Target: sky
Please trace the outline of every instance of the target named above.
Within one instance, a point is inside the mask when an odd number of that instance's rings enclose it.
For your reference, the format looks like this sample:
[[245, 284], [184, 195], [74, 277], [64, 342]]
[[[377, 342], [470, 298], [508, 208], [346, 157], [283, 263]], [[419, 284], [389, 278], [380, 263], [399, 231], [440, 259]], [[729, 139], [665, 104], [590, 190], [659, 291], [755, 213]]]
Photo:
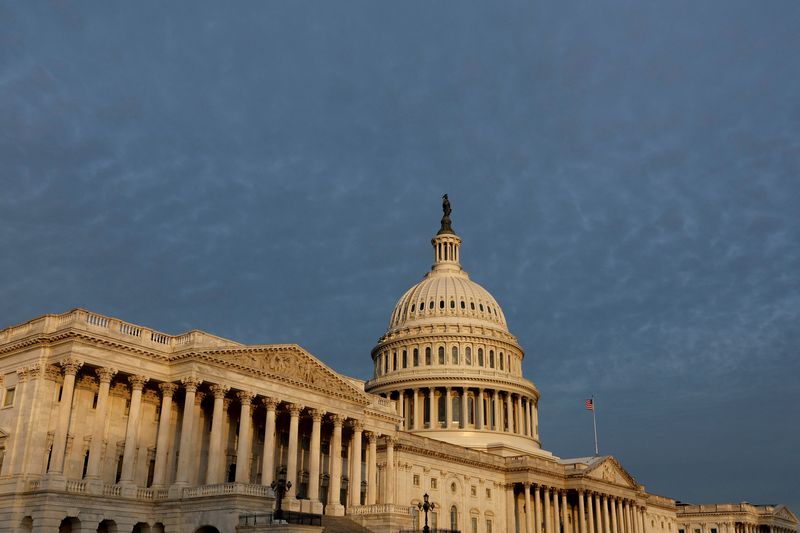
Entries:
[[563, 458], [593, 453], [592, 420], [583, 400], [595, 395], [600, 452], [614, 455], [648, 491], [693, 503], [731, 502], [783, 503], [800, 512], [800, 361], [800, 31], [800, 3], [793, 1], [611, 1], [539, 2], [407, 1], [269, 2], [62, 2], [0, 2], [0, 328], [80, 307], [176, 335], [194, 327], [244, 343], [298, 343], [337, 371], [366, 380], [371, 374], [370, 350], [385, 330], [395, 301], [430, 268], [443, 193], [449, 193], [464, 269], [496, 297], [525, 352], [524, 373], [539, 388], [542, 445]]

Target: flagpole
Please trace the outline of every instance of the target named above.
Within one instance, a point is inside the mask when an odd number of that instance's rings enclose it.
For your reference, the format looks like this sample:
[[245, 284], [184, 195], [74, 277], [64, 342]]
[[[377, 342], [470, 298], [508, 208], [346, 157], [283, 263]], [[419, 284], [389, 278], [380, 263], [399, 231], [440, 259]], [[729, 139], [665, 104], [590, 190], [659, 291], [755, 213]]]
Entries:
[[592, 394], [592, 403], [593, 425], [594, 430], [595, 448], [595, 456], [599, 456], [598, 440], [597, 436], [596, 417], [596, 403], [594, 400], [594, 396]]

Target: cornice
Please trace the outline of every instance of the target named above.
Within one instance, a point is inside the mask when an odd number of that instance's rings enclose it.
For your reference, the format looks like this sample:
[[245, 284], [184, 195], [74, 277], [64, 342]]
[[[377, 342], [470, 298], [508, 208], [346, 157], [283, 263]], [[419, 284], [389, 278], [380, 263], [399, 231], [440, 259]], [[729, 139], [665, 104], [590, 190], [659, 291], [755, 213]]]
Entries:
[[[382, 392], [398, 390], [396, 388], [413, 388], [444, 387], [444, 383], [469, 382], [462, 385], [454, 385], [458, 387], [462, 386], [470, 388], [502, 388], [511, 392], [523, 391], [529, 393], [538, 400], [540, 393], [533, 383], [523, 378], [524, 382], [496, 377], [489, 377], [465, 374], [461, 375], [411, 376], [383, 376], [366, 382], [365, 389], [368, 393], [378, 394]], [[485, 383], [487, 387], [482, 387]]]

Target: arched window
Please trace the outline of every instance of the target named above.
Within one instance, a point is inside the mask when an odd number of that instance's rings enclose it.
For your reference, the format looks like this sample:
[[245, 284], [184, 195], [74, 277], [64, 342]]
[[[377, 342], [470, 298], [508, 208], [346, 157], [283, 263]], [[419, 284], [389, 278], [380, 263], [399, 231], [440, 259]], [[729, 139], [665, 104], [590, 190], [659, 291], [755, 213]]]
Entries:
[[440, 300], [440, 306], [439, 304], [440, 309], [444, 309], [445, 308], [445, 304], [444, 300]]
[[475, 399], [470, 395], [467, 400], [467, 424], [475, 424]]
[[440, 365], [446, 364], [445, 363], [445, 348], [441, 345], [438, 350], [438, 361]]
[[431, 311], [434, 307], [434, 302], [432, 299], [429, 303], [429, 309], [431, 309]]
[[415, 311], [415, 305], [417, 304], [412, 304], [411, 307], [411, 313], [414, 313]]
[[376, 366], [375, 373], [376, 371], [376, 376], [380, 376], [382, 373], [382, 367], [381, 354], [376, 355], [376, 363], [375, 361]]
[[413, 366], [415, 367], [419, 366], [419, 351], [416, 347], [413, 350]]
[[473, 312], [475, 310], [475, 306], [474, 302], [470, 302], [470, 307]]
[[450, 529], [456, 531], [454, 530], [458, 530], [458, 513], [457, 508], [454, 504], [450, 509]]
[[383, 356], [384, 364], [384, 368], [383, 370], [384, 374], [388, 372], [389, 366], [389, 356], [388, 352], [384, 352]]
[[455, 309], [455, 302], [456, 301], [452, 300], [450, 302], [450, 307], [451, 309]]
[[500, 352], [499, 355], [499, 366], [500, 370], [503, 370], [504, 368], [504, 356], [502, 352]]
[[452, 397], [451, 401], [453, 422], [459, 423], [460, 425], [461, 419], [461, 398], [457, 395]]
[[462, 299], [460, 302], [460, 307], [462, 310], [465, 309], [465, 303]]
[[484, 365], [484, 353], [482, 348], [478, 348], [477, 354], [478, 360], [478, 366], [483, 367]]
[[407, 357], [407, 350], [404, 349], [402, 352], [402, 368], [407, 368], [407, 362], [408, 364]]
[[495, 351], [491, 350], [489, 352], [489, 364], [490, 368], [495, 368], [494, 352]]
[[468, 365], [472, 365], [472, 352], [471, 347], [466, 347], [465, 350], [465, 364]]
[[393, 354], [392, 361], [392, 369], [393, 371], [397, 370], [398, 366], [398, 362], [397, 353], [398, 352], [394, 351], [391, 353]]
[[459, 364], [459, 350], [457, 346], [453, 346], [452, 349], [452, 364], [457, 365]]
[[426, 346], [425, 351], [425, 364], [429, 366], [430, 365], [432, 364], [432, 357], [431, 348]]

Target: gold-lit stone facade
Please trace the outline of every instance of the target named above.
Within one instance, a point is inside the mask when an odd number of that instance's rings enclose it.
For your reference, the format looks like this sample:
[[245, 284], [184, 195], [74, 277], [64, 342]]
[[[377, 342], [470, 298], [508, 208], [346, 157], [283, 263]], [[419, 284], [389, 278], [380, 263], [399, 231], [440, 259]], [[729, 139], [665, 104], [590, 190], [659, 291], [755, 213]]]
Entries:
[[797, 518], [786, 508], [742, 504], [692, 507], [647, 492], [612, 456], [562, 459], [541, 448], [538, 423], [539, 390], [522, 373], [524, 352], [508, 329], [501, 307], [487, 291], [471, 280], [460, 266], [460, 238], [449, 230], [434, 237], [434, 264], [430, 273], [398, 300], [387, 331], [372, 351], [373, 378], [366, 382], [340, 375], [297, 345], [245, 345], [200, 331], [174, 336], [81, 309], [42, 317], [0, 331], [0, 532], [162, 532], [173, 533], [261, 531], [247, 520], [273, 508], [276, 499], [270, 484], [279, 477], [293, 482], [282, 503], [284, 509], [320, 514], [380, 533], [419, 529], [422, 521], [417, 505], [426, 492], [436, 507], [430, 518], [434, 527], [472, 533], [788, 533], [797, 530]]

